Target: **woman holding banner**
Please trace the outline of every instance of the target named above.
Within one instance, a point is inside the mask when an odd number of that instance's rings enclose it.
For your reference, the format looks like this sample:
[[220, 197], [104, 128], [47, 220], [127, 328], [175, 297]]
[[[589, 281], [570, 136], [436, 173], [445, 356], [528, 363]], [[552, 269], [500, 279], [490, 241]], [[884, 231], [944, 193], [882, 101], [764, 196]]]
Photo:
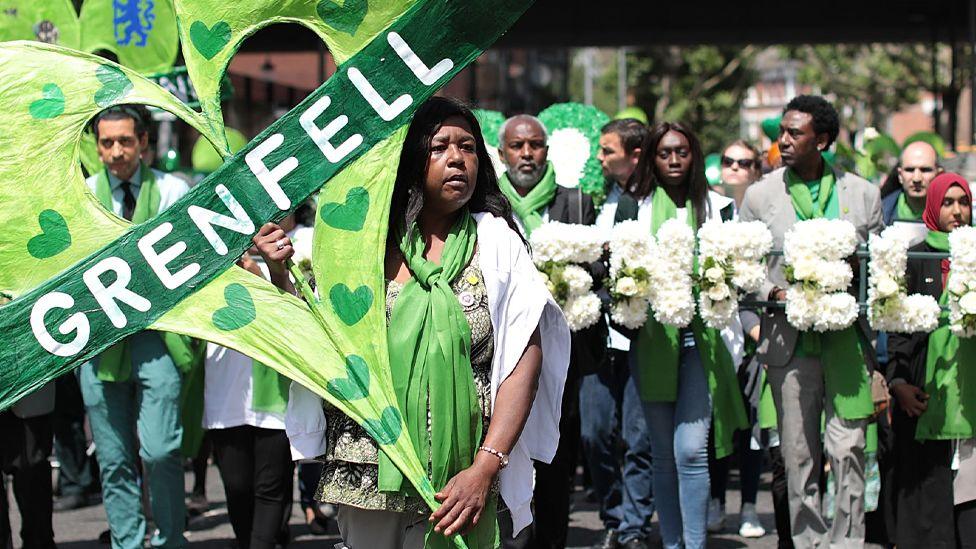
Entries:
[[[735, 370], [743, 356], [743, 331], [738, 319], [722, 331], [707, 328], [697, 315], [689, 327], [680, 329], [662, 324], [650, 315], [646, 324], [637, 332], [630, 359], [637, 361], [637, 380], [650, 431], [653, 462], [653, 489], [661, 526], [662, 541], [665, 548], [705, 548], [707, 509], [709, 500], [708, 447], [710, 425], [714, 425], [716, 452], [720, 459], [731, 452], [733, 431], [748, 426]], [[709, 191], [704, 171], [704, 161], [698, 138], [682, 124], [665, 122], [655, 126], [644, 140], [640, 159], [632, 179], [635, 183], [635, 197], [639, 202], [638, 221], [646, 223], [653, 235], [669, 219], [685, 220], [695, 231], [707, 220], [731, 219], [734, 212], [733, 200]]]
[[[339, 506], [339, 530], [348, 549], [379, 547], [449, 547], [447, 536], [463, 533], [469, 547], [497, 547], [495, 501], [498, 494], [512, 514], [497, 523], [513, 527], [515, 534], [531, 522], [532, 459], [551, 460], [557, 445], [561, 397], [569, 356], [569, 331], [557, 306], [542, 283], [517, 232], [510, 206], [500, 192], [478, 122], [470, 110], [456, 100], [434, 97], [419, 108], [406, 134], [393, 191], [385, 266], [389, 350], [393, 380], [406, 426], [443, 505], [432, 515], [359, 424], [327, 406], [321, 447], [315, 449], [326, 461], [318, 497]], [[272, 268], [281, 269], [292, 252], [287, 236], [270, 223], [254, 239]], [[300, 437], [321, 428], [323, 421], [298, 412], [297, 403], [289, 423], [289, 434]]]
[[[976, 366], [976, 349], [972, 340], [956, 337], [944, 320], [933, 333], [889, 334], [888, 381], [895, 403], [892, 409], [895, 470], [892, 483], [896, 530], [892, 540], [900, 549], [930, 547], [976, 547], [976, 443], [973, 430], [971, 392], [964, 390], [964, 379]], [[922, 218], [929, 230], [926, 240], [909, 250], [918, 252], [949, 252], [949, 233], [957, 228], [972, 225], [972, 196], [968, 182], [958, 174], [945, 173], [936, 177], [929, 186]], [[945, 306], [947, 282], [953, 277], [949, 259], [909, 259], [907, 268], [907, 292], [934, 296]]]

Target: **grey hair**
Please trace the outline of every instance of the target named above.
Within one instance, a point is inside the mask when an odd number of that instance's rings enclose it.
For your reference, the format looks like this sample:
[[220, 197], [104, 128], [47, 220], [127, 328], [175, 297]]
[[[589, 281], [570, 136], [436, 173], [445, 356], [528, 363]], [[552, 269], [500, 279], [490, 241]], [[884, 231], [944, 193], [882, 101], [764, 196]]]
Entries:
[[499, 147], [503, 149], [505, 140], [504, 138], [508, 127], [510, 123], [516, 120], [528, 120], [537, 123], [543, 131], [543, 136], [548, 143], [549, 134], [548, 130], [544, 123], [536, 117], [528, 114], [519, 114], [506, 119], [500, 127], [498, 134], [498, 139]]

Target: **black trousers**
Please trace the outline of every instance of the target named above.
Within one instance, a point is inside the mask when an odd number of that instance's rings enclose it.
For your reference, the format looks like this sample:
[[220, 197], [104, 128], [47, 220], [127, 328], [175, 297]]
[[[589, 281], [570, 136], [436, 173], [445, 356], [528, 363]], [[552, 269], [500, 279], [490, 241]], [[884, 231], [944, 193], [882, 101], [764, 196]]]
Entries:
[[264, 429], [245, 425], [226, 429], [215, 429], [209, 431], [217, 463], [225, 489], [229, 518], [240, 549], [274, 549], [276, 542], [288, 541], [280, 538], [287, 529], [287, 521], [291, 511], [294, 466], [291, 458], [288, 440], [284, 430]]
[[59, 493], [63, 496], [96, 494], [100, 489], [94, 457], [87, 454], [88, 442], [84, 428], [85, 416], [85, 408], [76, 372], [71, 372], [56, 378], [56, 392], [55, 407], [52, 419], [54, 438], [54, 452], [60, 464], [57, 483]]
[[551, 464], [535, 462], [536, 482], [533, 496], [535, 516], [533, 532], [533, 547], [540, 549], [562, 549], [566, 546], [568, 530], [570, 500], [573, 489], [578, 455], [580, 450], [580, 426], [579, 403], [580, 376], [571, 370], [567, 378], [562, 403], [562, 413], [559, 426], [560, 438], [556, 453]]
[[769, 448], [771, 461], [772, 477], [771, 490], [778, 541], [778, 549], [794, 549], [791, 535], [790, 514], [788, 504], [787, 481], [784, 461], [779, 446]]
[[[17, 418], [10, 410], [0, 414], [0, 470], [13, 476], [13, 490], [23, 524], [20, 533], [24, 549], [51, 549], [55, 547], [52, 523], [52, 472], [48, 459], [51, 454], [53, 439], [51, 414], [25, 419]], [[9, 518], [9, 504], [7, 500], [3, 473], [0, 474], [0, 548], [12, 549], [12, 533]]]

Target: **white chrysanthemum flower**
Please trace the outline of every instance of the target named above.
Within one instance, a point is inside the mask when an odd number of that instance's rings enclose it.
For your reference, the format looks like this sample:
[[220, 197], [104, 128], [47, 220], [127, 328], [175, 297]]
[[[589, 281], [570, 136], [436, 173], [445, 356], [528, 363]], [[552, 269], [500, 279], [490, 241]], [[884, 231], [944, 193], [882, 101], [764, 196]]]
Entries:
[[597, 295], [591, 292], [585, 294], [570, 297], [563, 308], [564, 315], [571, 331], [577, 331], [595, 325], [599, 320], [601, 316], [601, 303]]
[[718, 301], [712, 301], [707, 295], [703, 294], [699, 296], [699, 310], [702, 319], [709, 328], [721, 329], [727, 327], [732, 321], [738, 311], [738, 302], [733, 299], [725, 299]]
[[562, 276], [564, 281], [569, 285], [569, 296], [578, 296], [589, 292], [593, 284], [593, 280], [590, 274], [582, 268], [576, 265], [567, 265], [563, 270]]
[[541, 225], [532, 232], [530, 242], [532, 249], [533, 259], [537, 264], [549, 261], [568, 263], [590, 263], [599, 259], [603, 252], [603, 237], [601, 231], [595, 226], [549, 222]]
[[633, 329], [637, 329], [641, 327], [646, 323], [648, 316], [648, 308], [647, 301], [642, 299], [625, 299], [613, 304], [611, 308], [611, 319], [615, 322], [627, 328]]

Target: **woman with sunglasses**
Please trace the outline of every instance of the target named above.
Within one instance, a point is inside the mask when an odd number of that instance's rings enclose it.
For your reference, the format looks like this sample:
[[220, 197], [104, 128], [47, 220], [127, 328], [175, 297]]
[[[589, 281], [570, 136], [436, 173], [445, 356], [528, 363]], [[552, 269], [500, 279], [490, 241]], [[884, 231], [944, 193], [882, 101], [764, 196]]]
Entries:
[[721, 186], [726, 196], [734, 199], [737, 207], [741, 205], [746, 189], [762, 176], [761, 165], [761, 155], [756, 147], [744, 140], [736, 140], [726, 147], [721, 158]]
[[[728, 453], [734, 430], [748, 426], [735, 371], [742, 358], [743, 342], [742, 328], [737, 319], [723, 331], [706, 328], [698, 315], [687, 328], [678, 329], [661, 325], [651, 315], [646, 323], [635, 335], [630, 357], [636, 364], [637, 385], [643, 402], [651, 438], [654, 500], [659, 514], [662, 542], [666, 549], [701, 549], [706, 543], [706, 515], [709, 499], [708, 448], [710, 427], [714, 426], [716, 443], [722, 457]], [[731, 219], [735, 213], [733, 201], [709, 190], [704, 170], [704, 159], [698, 139], [692, 131], [682, 124], [665, 122], [655, 126], [644, 140], [638, 165], [632, 177], [635, 197], [639, 204], [637, 218], [654, 235], [668, 219], [679, 219], [696, 231], [705, 222]]]
[[[740, 464], [741, 504], [739, 535], [748, 538], [755, 538], [765, 536], [765, 530], [760, 521], [755, 507], [762, 464], [762, 451], [757, 443], [762, 438], [758, 426], [758, 409], [750, 404], [749, 411], [750, 429], [739, 431], [735, 442]], [[746, 189], [761, 177], [761, 155], [758, 149], [750, 143], [740, 139], [731, 143], [724, 149], [721, 159], [721, 187], [725, 195], [733, 199], [737, 207], [741, 205]], [[721, 459], [716, 459], [711, 451], [709, 463], [711, 494], [708, 511], [708, 532], [718, 533], [724, 529], [726, 517], [725, 512], [726, 490], [731, 456]], [[760, 365], [754, 360], [750, 360], [741, 366], [745, 370], [738, 373], [747, 392], [762, 391], [763, 386], [760, 382]], [[742, 310], [740, 315], [745, 335], [758, 343], [760, 319], [754, 311]], [[743, 394], [744, 401], [748, 403], [758, 400], [758, 395]]]

